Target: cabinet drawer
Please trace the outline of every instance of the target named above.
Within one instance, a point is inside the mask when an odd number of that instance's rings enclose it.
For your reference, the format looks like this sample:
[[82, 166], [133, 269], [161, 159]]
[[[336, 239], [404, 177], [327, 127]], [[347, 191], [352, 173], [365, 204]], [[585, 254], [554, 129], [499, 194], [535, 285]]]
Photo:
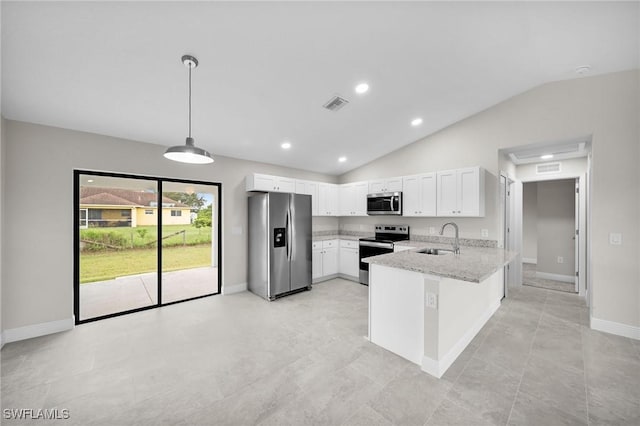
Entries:
[[322, 247], [322, 241], [315, 241], [313, 242], [312, 243], [312, 249], [314, 250], [323, 248]]
[[337, 240], [324, 240], [326, 241], [322, 241], [322, 246], [323, 248], [327, 248], [338, 247], [338, 245]]
[[357, 248], [359, 247], [359, 243], [358, 241], [346, 240], [340, 240], [340, 247], [343, 248]]

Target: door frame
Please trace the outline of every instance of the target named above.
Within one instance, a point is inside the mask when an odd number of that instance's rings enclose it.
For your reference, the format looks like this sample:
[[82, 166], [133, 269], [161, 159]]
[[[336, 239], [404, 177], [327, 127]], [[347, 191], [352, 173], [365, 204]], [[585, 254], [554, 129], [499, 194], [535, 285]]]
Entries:
[[[175, 304], [222, 294], [223, 265], [222, 260], [223, 247], [222, 228], [222, 183], [186, 179], [140, 175], [90, 170], [73, 169], [73, 219], [74, 223], [73, 234], [73, 287], [74, 301], [73, 305], [75, 325], [86, 323]], [[162, 245], [159, 239], [157, 246], [157, 303], [151, 305], [87, 319], [80, 319], [80, 228], [79, 224], [80, 216], [80, 175], [87, 175], [120, 178], [153, 181], [157, 183], [158, 194], [163, 194], [162, 182], [170, 182], [212, 186], [217, 187], [217, 204], [216, 209], [218, 217], [216, 233], [212, 237], [212, 251], [217, 254], [217, 292], [166, 303], [162, 303]], [[159, 213], [157, 217], [157, 223], [158, 229], [162, 229], [162, 218], [161, 209], [162, 203], [159, 203]]]
[[[575, 216], [579, 219], [574, 223], [578, 236], [576, 244], [578, 250], [576, 251], [574, 260], [577, 265], [577, 278], [575, 282], [577, 293], [580, 297], [584, 297], [587, 302], [587, 306], [590, 306], [588, 295], [587, 283], [589, 279], [589, 272], [590, 255], [589, 257], [590, 245], [588, 235], [588, 221], [590, 204], [589, 203], [590, 196], [589, 195], [590, 189], [588, 185], [589, 165], [588, 163], [586, 173], [566, 175], [553, 177], [544, 178], [524, 179], [522, 183], [544, 182], [575, 179], [577, 191], [575, 210], [576, 210]], [[522, 210], [522, 200], [520, 200], [520, 210]], [[522, 222], [519, 227], [522, 229]]]

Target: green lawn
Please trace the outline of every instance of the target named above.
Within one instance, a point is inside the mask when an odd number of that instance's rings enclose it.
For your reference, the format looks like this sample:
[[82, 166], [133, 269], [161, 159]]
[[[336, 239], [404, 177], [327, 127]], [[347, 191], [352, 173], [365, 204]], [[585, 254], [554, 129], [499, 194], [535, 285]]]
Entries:
[[[114, 250], [94, 252], [86, 251], [81, 252], [80, 259], [80, 283], [86, 283], [97, 281], [110, 280], [118, 277], [157, 271], [157, 248], [153, 248], [143, 249]], [[211, 244], [199, 244], [201, 245], [180, 246], [163, 248], [163, 271], [170, 271], [209, 266], [211, 265]]]
[[[157, 226], [139, 226], [135, 228], [127, 227], [112, 227], [80, 229], [80, 238], [84, 241], [96, 241], [108, 244], [108, 246], [126, 248], [143, 248], [156, 247], [157, 235]], [[168, 225], [162, 227], [162, 236], [165, 237], [180, 231], [185, 231], [184, 237], [182, 233], [164, 239], [162, 243], [163, 247], [189, 245], [195, 245], [209, 243], [211, 242], [212, 229], [209, 227], [197, 228], [191, 225]], [[101, 251], [106, 248], [100, 244], [93, 245], [86, 243], [86, 251]]]

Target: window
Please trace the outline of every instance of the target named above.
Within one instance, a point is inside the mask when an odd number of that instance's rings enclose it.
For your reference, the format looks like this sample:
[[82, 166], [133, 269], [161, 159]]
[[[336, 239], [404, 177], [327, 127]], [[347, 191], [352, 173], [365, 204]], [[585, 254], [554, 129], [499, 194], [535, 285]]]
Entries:
[[[77, 324], [218, 294], [221, 289], [221, 224], [219, 219], [222, 209], [220, 201], [221, 184], [217, 183], [77, 170], [74, 173], [74, 223], [74, 315]], [[190, 208], [198, 211], [196, 224], [191, 222]], [[159, 214], [155, 211], [159, 208], [163, 211]]]
[[80, 209], [79, 216], [80, 220], [79, 222], [80, 228], [84, 229], [88, 228], [88, 209]]

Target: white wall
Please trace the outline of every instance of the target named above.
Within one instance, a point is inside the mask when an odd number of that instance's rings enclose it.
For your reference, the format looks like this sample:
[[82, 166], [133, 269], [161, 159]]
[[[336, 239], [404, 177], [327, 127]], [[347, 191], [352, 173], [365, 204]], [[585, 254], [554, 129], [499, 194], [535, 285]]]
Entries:
[[[637, 162], [640, 157], [640, 130], [638, 126], [640, 90], [640, 70], [628, 71], [546, 84], [514, 97], [405, 147], [341, 176], [340, 183], [369, 179], [373, 177], [393, 176], [475, 165], [482, 166], [497, 176], [499, 171], [499, 159], [498, 150], [536, 143], [564, 141], [587, 135], [592, 135], [592, 214], [591, 218], [592, 268], [592, 315], [597, 318], [640, 328], [640, 245], [640, 169]], [[482, 219], [459, 219], [463, 236], [472, 236], [478, 228], [486, 227], [495, 236], [499, 221], [495, 203], [488, 202], [486, 207], [487, 217]], [[609, 245], [609, 232], [622, 232], [624, 243], [620, 246]], [[424, 224], [440, 224], [443, 220], [424, 220]]]
[[[247, 196], [244, 178], [248, 173], [257, 172], [335, 183], [336, 177], [241, 160], [216, 156], [213, 165], [185, 165], [164, 159], [162, 155], [166, 147], [156, 145], [57, 128], [6, 120], [5, 161], [5, 220], [12, 226], [5, 229], [4, 241], [11, 249], [4, 252], [3, 313], [5, 330], [70, 318], [73, 312], [73, 169], [83, 169], [218, 182], [223, 183], [223, 248], [224, 252], [223, 283], [228, 286], [246, 283], [247, 245]], [[335, 218], [317, 220], [320, 227], [330, 227]], [[235, 235], [230, 231], [234, 227], [242, 227], [242, 235]]]
[[536, 263], [538, 247], [537, 241], [538, 241], [537, 229], [538, 225], [537, 208], [537, 182], [523, 183], [523, 250], [522, 254], [523, 262], [528, 263], [527, 260], [532, 261], [531, 263]]
[[[575, 228], [575, 180], [559, 180], [555, 181], [546, 181], [537, 183], [537, 271], [571, 277], [575, 275], [575, 242], [574, 238]], [[563, 263], [557, 263], [558, 257], [563, 257]]]

